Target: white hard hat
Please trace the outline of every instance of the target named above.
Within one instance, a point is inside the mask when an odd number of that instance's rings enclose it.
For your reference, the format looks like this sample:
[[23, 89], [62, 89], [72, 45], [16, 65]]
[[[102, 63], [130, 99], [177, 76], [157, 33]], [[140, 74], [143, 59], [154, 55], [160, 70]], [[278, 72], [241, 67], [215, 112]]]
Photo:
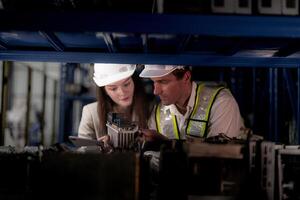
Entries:
[[152, 78], [161, 77], [169, 74], [175, 70], [178, 69], [184, 69], [184, 66], [168, 65], [145, 65], [145, 67], [142, 72], [141, 72], [139, 76], [145, 78]]
[[95, 63], [94, 68], [94, 75], [93, 79], [97, 85], [97, 86], [101, 87], [118, 81], [129, 77], [133, 74], [136, 68], [135, 65], [127, 64], [109, 64], [99, 63]]

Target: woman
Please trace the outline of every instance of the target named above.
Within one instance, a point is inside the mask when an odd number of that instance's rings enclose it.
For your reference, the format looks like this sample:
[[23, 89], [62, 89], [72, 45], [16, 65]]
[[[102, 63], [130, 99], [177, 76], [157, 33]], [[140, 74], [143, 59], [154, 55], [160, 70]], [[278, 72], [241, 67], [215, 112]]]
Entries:
[[109, 112], [122, 113], [129, 119], [138, 122], [139, 128], [147, 128], [147, 121], [149, 114], [150, 116], [149, 102], [146, 98], [143, 85], [137, 74], [134, 73], [136, 68], [135, 65], [123, 64], [108, 64], [96, 63], [94, 66], [94, 75], [93, 79], [97, 86], [97, 102], [89, 104], [83, 107], [82, 116], [78, 132], [79, 137], [100, 140], [107, 142], [109, 139], [106, 126], [107, 119], [107, 115]]

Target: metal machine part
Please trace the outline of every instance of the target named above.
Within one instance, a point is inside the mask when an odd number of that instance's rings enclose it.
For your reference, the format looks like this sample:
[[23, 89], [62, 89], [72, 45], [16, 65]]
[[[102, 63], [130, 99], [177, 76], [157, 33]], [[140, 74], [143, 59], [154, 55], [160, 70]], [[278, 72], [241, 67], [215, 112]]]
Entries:
[[271, 200], [277, 199], [282, 200], [299, 199], [300, 195], [299, 191], [300, 163], [300, 146], [290, 145], [279, 145], [274, 142], [263, 141], [261, 144], [261, 186], [262, 190], [266, 193], [266, 199]]
[[117, 149], [133, 149], [135, 145], [137, 133], [138, 131], [138, 126], [137, 124], [126, 119], [126, 118], [123, 114], [117, 113], [109, 113], [108, 118], [107, 124], [106, 124], [109, 136], [113, 147]]
[[299, 199], [300, 197], [299, 187], [300, 181], [300, 146], [288, 145], [290, 146], [285, 146], [281, 149], [278, 150], [277, 157], [278, 178], [279, 198], [277, 199], [282, 200]]
[[275, 143], [271, 142], [262, 142], [261, 147], [261, 185], [262, 189], [266, 192], [268, 200], [269, 199], [274, 199], [274, 186], [275, 164]]

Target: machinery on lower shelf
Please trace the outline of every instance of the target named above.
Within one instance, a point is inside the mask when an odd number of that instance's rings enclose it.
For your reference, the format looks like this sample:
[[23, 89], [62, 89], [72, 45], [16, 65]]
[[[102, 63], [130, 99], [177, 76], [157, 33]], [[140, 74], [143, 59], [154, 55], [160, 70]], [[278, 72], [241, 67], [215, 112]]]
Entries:
[[[132, 199], [139, 200], [162, 199], [201, 199], [210, 197], [220, 199], [249, 199], [286, 200], [299, 199], [300, 161], [300, 146], [282, 145], [267, 141], [250, 139], [244, 141], [226, 140], [203, 141], [195, 140], [180, 141], [172, 140], [159, 143], [159, 150], [150, 148], [144, 149], [140, 153], [131, 151], [114, 151], [109, 154], [99, 151], [91, 153], [87, 152], [83, 153], [67, 147], [62, 144], [58, 144], [49, 148], [29, 147], [19, 150], [13, 147], [0, 147], [0, 175], [2, 179], [0, 186], [0, 199], [53, 199], [59, 195], [66, 198], [79, 199]], [[48, 188], [53, 188], [49, 195]]]

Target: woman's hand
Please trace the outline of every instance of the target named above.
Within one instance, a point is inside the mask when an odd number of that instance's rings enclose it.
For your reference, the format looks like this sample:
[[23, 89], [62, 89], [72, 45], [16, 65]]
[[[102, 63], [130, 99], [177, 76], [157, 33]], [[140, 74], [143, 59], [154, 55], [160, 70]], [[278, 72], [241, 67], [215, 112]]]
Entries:
[[110, 136], [108, 135], [104, 135], [106, 136], [103, 136], [97, 139], [99, 142], [103, 143], [104, 148], [106, 148], [111, 147], [110, 138]]
[[113, 152], [113, 147], [111, 145], [110, 136], [108, 135], [104, 135], [106, 136], [103, 136], [97, 139], [100, 143], [101, 149], [102, 147], [102, 152], [106, 153], [110, 153]]
[[104, 143], [109, 144], [110, 140], [110, 139], [109, 135], [104, 135], [106, 136], [103, 136], [97, 139], [99, 142], [104, 142], [102, 143], [106, 144]]

